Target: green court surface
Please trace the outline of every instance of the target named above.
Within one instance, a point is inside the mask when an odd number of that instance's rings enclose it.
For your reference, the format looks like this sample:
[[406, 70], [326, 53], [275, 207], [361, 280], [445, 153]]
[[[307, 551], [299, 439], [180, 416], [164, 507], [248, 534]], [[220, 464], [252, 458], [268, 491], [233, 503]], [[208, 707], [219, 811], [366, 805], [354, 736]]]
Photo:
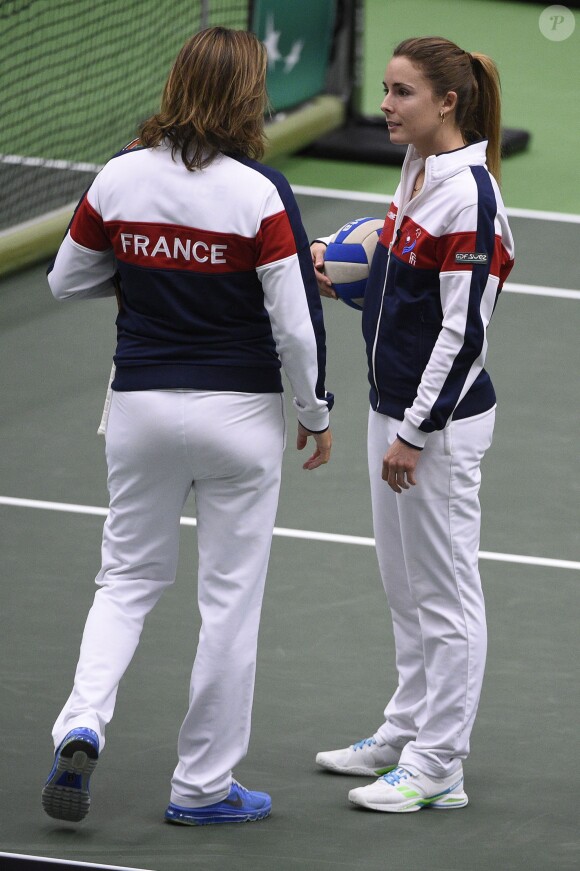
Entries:
[[[58, 304], [50, 297], [44, 263], [3, 280], [0, 292], [0, 367], [3, 374], [3, 412], [0, 418], [0, 532], [2, 589], [0, 615], [1, 750], [0, 809], [0, 870], [6, 853], [160, 871], [379, 871], [408, 868], [436, 871], [576, 871], [580, 867], [578, 697], [580, 566], [578, 451], [580, 284], [577, 267], [580, 227], [579, 192], [566, 172], [574, 138], [563, 113], [564, 97], [573, 88], [571, 51], [578, 53], [579, 27], [568, 43], [543, 45], [532, 30], [542, 6], [518, 3], [367, 0], [365, 82], [378, 60], [378, 86], [389, 50], [404, 35], [434, 29], [501, 57], [508, 125], [531, 129], [532, 149], [504, 162], [504, 191], [516, 242], [517, 263], [491, 323], [488, 361], [499, 399], [495, 439], [483, 466], [481, 569], [488, 610], [489, 652], [484, 690], [465, 772], [470, 805], [454, 814], [429, 810], [404, 816], [366, 812], [347, 803], [347, 791], [362, 780], [326, 774], [314, 766], [315, 752], [346, 745], [374, 733], [394, 684], [393, 641], [373, 548], [366, 461], [367, 383], [359, 314], [337, 302], [323, 301], [328, 338], [328, 386], [337, 396], [332, 422], [335, 443], [331, 464], [315, 473], [303, 472], [290, 422], [281, 499], [264, 606], [250, 751], [235, 775], [248, 787], [272, 793], [272, 818], [245, 826], [173, 827], [163, 822], [199, 625], [195, 603], [196, 531], [184, 524], [178, 580], [149, 618], [135, 659], [121, 685], [115, 717], [107, 732], [107, 746], [92, 781], [93, 806], [87, 820], [76, 826], [51, 820], [41, 811], [40, 792], [52, 761], [51, 726], [71, 687], [83, 624], [93, 596], [107, 499], [103, 439], [96, 434], [114, 346], [114, 304], [109, 301]], [[292, 157], [279, 161], [294, 186], [309, 236], [331, 231], [351, 217], [384, 213], [399, 172], [394, 168]], [[562, 84], [550, 92], [549, 110], [558, 123], [551, 136], [532, 96], [536, 85], [549, 77]], [[568, 212], [557, 220], [530, 211]], [[185, 508], [188, 518], [196, 517], [193, 497]]]
[[[506, 127], [527, 130], [531, 135], [529, 149], [506, 160], [503, 167], [503, 193], [506, 202], [510, 207], [580, 213], [580, 171], [576, 154], [580, 137], [580, 101], [577, 94], [577, 84], [580, 74], [580, 11], [575, 11], [577, 26], [571, 37], [559, 42], [549, 40], [541, 33], [538, 22], [543, 8], [541, 4], [484, 0], [366, 0], [361, 111], [368, 115], [379, 115], [384, 73], [391, 51], [400, 40], [413, 36], [441, 35], [456, 41], [463, 49], [488, 53], [497, 62], [502, 82], [503, 104], [503, 122]], [[398, 178], [398, 168], [336, 162], [331, 177], [318, 160], [294, 156], [277, 163], [297, 184], [333, 186], [332, 178], [341, 179], [338, 186], [367, 191], [394, 192]]]

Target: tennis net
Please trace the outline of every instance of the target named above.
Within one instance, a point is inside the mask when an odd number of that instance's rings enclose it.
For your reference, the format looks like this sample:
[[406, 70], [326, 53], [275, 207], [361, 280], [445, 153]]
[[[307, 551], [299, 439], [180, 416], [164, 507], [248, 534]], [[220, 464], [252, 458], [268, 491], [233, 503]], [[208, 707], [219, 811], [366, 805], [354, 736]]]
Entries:
[[3, 108], [0, 129], [0, 230], [35, 218], [79, 198], [102, 164], [134, 136], [139, 123], [157, 109], [163, 85], [175, 56], [186, 38], [197, 30], [213, 24], [248, 29], [251, 16], [251, 0], [174, 0], [170, 3], [149, 0], [47, 0], [0, 0], [0, 77], [3, 83]]

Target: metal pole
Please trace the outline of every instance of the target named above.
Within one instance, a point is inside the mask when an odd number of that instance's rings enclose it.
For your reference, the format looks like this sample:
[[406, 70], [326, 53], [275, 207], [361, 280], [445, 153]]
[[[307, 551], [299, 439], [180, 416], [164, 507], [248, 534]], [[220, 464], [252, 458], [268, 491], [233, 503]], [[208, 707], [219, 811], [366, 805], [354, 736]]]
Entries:
[[200, 28], [201, 30], [206, 29], [209, 25], [209, 6], [210, 0], [201, 0], [201, 9]]

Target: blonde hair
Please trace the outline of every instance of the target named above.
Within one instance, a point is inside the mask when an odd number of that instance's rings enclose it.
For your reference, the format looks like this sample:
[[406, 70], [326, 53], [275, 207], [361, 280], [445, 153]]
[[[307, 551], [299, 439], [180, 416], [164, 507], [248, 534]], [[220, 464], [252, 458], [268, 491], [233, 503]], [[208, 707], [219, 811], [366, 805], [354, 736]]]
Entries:
[[456, 123], [468, 143], [481, 139], [487, 139], [487, 166], [499, 183], [501, 172], [501, 90], [499, 74], [494, 61], [483, 53], [468, 53], [449, 40], [439, 37], [421, 37], [404, 40], [394, 49], [394, 56], [405, 56], [416, 65], [431, 83], [435, 94], [443, 98], [450, 90], [458, 94], [455, 112]]
[[267, 55], [265, 47], [253, 33], [221, 27], [212, 27], [194, 34], [185, 44], [176, 58], [164, 89], [160, 111], [141, 124], [140, 139], [144, 146], [154, 148], [167, 141], [171, 143], [173, 157], [178, 151], [187, 170], [201, 169], [209, 164], [220, 152], [260, 159], [265, 150], [264, 116], [268, 103], [266, 88]]

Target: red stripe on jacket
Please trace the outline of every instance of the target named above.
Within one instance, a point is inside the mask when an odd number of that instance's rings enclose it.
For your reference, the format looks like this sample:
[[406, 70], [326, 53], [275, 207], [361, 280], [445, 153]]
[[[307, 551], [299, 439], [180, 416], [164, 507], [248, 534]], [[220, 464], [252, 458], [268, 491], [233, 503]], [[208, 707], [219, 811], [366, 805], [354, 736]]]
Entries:
[[151, 222], [105, 221], [85, 198], [78, 207], [70, 227], [71, 236], [76, 243], [91, 250], [102, 251], [112, 247], [117, 259], [135, 266], [151, 268], [201, 272], [226, 273], [252, 270], [259, 266], [285, 259], [296, 254], [296, 245], [287, 213], [281, 212], [264, 219], [255, 239], [235, 234], [204, 230], [197, 228]]
[[71, 238], [78, 244], [88, 249], [96, 251], [105, 251], [111, 247], [111, 243], [100, 215], [90, 204], [85, 196], [81, 201], [75, 212], [74, 216], [69, 229]]

